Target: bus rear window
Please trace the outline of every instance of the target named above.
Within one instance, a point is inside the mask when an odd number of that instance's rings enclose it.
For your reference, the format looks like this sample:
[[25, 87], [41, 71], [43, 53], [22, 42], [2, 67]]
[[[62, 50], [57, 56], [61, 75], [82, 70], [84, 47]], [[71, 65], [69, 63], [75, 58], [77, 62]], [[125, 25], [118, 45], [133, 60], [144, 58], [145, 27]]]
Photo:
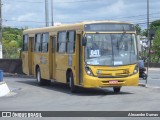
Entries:
[[28, 51], [28, 35], [23, 35], [23, 49], [22, 47], [23, 51]]

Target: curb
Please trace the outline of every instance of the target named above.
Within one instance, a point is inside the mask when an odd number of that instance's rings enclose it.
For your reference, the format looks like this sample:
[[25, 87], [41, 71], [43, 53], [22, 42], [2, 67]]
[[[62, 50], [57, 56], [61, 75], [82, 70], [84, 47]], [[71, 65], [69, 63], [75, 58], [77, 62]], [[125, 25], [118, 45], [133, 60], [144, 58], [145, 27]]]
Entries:
[[31, 75], [20, 74], [14, 73], [16, 74], [12, 73], [4, 73], [4, 77], [9, 77], [22, 78], [35, 78], [35, 76]]
[[5, 82], [0, 82], [0, 97], [7, 95], [10, 91], [10, 90]]
[[153, 86], [147, 85], [143, 83], [139, 83], [138, 87], [139, 86], [143, 87], [148, 88], [160, 89], [160, 87], [158, 86]]
[[146, 84], [140, 83], [139, 82], [138, 86], [145, 87], [147, 87]]

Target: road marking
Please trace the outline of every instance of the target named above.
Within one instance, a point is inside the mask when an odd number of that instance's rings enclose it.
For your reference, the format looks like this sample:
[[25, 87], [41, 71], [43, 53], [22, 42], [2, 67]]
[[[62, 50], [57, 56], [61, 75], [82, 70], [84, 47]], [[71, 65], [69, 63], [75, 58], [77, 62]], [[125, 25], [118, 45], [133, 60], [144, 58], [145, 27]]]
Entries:
[[158, 86], [149, 86], [151, 85], [147, 86], [149, 85], [146, 86], [146, 84], [140, 83], [139, 82], [139, 86], [149, 88], [160, 89], [160, 87]]

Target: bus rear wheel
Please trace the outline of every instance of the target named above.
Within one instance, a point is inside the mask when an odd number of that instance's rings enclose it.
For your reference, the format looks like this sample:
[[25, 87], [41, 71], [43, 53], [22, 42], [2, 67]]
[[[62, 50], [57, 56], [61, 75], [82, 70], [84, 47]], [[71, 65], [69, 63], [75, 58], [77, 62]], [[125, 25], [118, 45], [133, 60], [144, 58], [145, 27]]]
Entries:
[[42, 86], [43, 85], [48, 85], [52, 82], [49, 80], [45, 80], [41, 78], [41, 73], [40, 68], [37, 68], [36, 73], [36, 77], [38, 85]]
[[121, 87], [113, 87], [114, 93], [119, 93], [121, 89]]
[[76, 86], [74, 84], [74, 80], [73, 73], [71, 71], [69, 74], [69, 86], [72, 93], [76, 92]]

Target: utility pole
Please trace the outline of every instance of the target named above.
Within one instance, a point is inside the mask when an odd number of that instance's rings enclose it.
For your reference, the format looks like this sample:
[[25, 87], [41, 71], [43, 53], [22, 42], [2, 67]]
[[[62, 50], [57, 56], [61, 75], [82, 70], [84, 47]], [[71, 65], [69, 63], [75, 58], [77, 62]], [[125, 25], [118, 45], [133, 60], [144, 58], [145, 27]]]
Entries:
[[49, 25], [49, 21], [48, 10], [48, 0], [45, 0], [45, 15], [46, 23], [46, 27], [50, 26]]
[[4, 58], [3, 57], [2, 46], [2, 1], [0, 0], [0, 59]]
[[54, 26], [53, 13], [53, 0], [51, 0], [51, 11], [52, 23], [51, 22], [52, 26]]
[[149, 17], [149, 0], [147, 0], [147, 30], [148, 40], [148, 44], [150, 44], [150, 45], [147, 46], [149, 47], [148, 50], [147, 65], [147, 73], [146, 86], [147, 88], [148, 78], [148, 72], [150, 60], [150, 51], [151, 45], [150, 34], [150, 29], [149, 20], [150, 22]]

